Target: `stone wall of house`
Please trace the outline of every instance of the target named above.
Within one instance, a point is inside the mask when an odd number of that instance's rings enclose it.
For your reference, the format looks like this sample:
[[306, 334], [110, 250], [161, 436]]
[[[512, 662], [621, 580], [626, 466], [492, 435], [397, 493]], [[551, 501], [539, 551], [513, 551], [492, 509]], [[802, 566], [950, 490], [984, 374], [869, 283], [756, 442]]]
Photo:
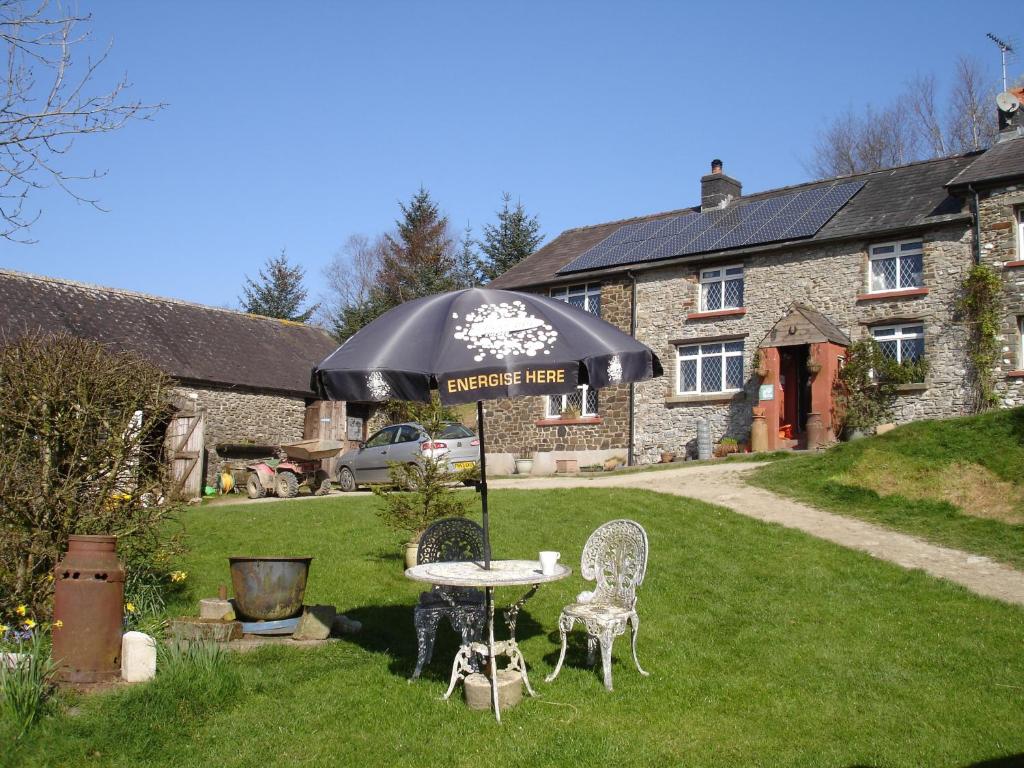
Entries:
[[1004, 321], [999, 337], [1003, 352], [996, 367], [996, 391], [1002, 405], [1009, 407], [1024, 405], [1024, 354], [1019, 323], [1024, 314], [1024, 257], [1016, 225], [1016, 212], [1024, 207], [1024, 184], [1020, 183], [979, 192], [979, 236], [981, 260], [994, 267], [1004, 281]]
[[[545, 397], [529, 397], [507, 400], [489, 401], [485, 404], [488, 453], [531, 453], [535, 451], [595, 451], [617, 449], [625, 455], [628, 443], [629, 427], [629, 387], [624, 385], [600, 390], [598, 407], [599, 419], [596, 423], [570, 423], [562, 419], [549, 419], [545, 417]], [[631, 318], [631, 283], [626, 279], [601, 283], [601, 317], [629, 333]]]
[[[698, 420], [708, 418], [713, 438], [748, 439], [759, 380], [752, 371], [754, 353], [768, 332], [794, 302], [804, 304], [824, 315], [854, 340], [869, 335], [871, 325], [916, 321], [924, 324], [926, 356], [931, 364], [925, 387], [900, 394], [894, 418], [900, 422], [963, 413], [969, 397], [966, 385], [965, 329], [953, 319], [961, 282], [972, 262], [970, 225], [959, 221], [923, 234], [925, 295], [887, 299], [865, 299], [868, 276], [868, 246], [884, 239], [826, 245], [813, 245], [719, 262], [745, 265], [745, 313], [725, 317], [687, 318], [699, 308], [698, 266], [673, 266], [641, 272], [637, 288], [637, 338], [652, 347], [663, 361], [667, 376], [636, 385], [635, 457], [639, 463], [657, 461], [662, 449], [680, 453], [694, 448]], [[676, 397], [676, 343], [733, 334], [743, 336], [745, 389], [734, 395]]]
[[205, 482], [213, 485], [222, 460], [216, 448], [217, 444], [234, 443], [251, 443], [257, 445], [275, 445], [300, 441], [304, 436], [306, 399], [299, 397], [265, 393], [237, 388], [205, 386], [180, 386], [174, 390], [174, 399], [183, 410], [203, 410], [205, 414], [205, 443], [206, 447]]

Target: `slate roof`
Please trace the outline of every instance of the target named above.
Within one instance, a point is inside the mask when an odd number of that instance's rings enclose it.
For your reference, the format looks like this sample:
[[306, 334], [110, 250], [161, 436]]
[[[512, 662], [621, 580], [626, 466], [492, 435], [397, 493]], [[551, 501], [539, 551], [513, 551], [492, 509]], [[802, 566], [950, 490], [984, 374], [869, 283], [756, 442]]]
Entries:
[[[570, 283], [628, 270], [637, 271], [665, 265], [674, 261], [700, 261], [718, 257], [816, 242], [858, 238], [969, 218], [962, 201], [947, 190], [947, 183], [978, 159], [979, 152], [920, 162], [894, 168], [842, 177], [838, 179], [865, 181], [864, 187], [812, 237], [779, 244], [762, 245], [618, 267], [559, 275], [558, 270], [626, 224], [652, 221], [699, 211], [699, 206], [567, 230], [533, 254], [490, 283], [495, 288], [521, 288], [556, 283]], [[756, 201], [787, 193], [835, 183], [836, 179], [829, 179], [741, 196], [733, 205]]]
[[1024, 136], [1000, 141], [974, 160], [968, 167], [952, 178], [948, 185], [953, 188], [970, 184], [983, 184], [1009, 178], [1024, 176]]
[[115, 350], [136, 352], [178, 379], [292, 393], [312, 397], [309, 387], [311, 368], [338, 347], [335, 341], [320, 329], [293, 322], [272, 319], [150, 295], [4, 270], [0, 270], [0, 342], [34, 331], [49, 333], [65, 331], [106, 344]]
[[770, 338], [777, 333], [781, 335], [781, 330], [786, 329], [792, 322], [795, 315], [800, 315], [822, 336], [818, 339], [810, 339], [814, 341], [826, 340], [845, 347], [851, 346], [851, 340], [843, 331], [830, 320], [816, 310], [804, 304], [794, 303], [787, 314], [774, 325], [765, 338]]

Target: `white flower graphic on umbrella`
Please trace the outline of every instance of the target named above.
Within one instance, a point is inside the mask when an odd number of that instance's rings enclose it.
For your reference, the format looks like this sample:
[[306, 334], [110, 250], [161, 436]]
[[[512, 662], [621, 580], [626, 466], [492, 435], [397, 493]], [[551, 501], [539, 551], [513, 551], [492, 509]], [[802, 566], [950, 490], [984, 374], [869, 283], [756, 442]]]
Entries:
[[[558, 336], [558, 332], [542, 319], [530, 314], [525, 304], [520, 300], [495, 304], [483, 304], [464, 316], [465, 325], [455, 325], [454, 339], [466, 342], [467, 349], [476, 353], [473, 360], [481, 362], [489, 355], [501, 361], [507, 357], [548, 355]], [[458, 319], [457, 313], [453, 313], [453, 318]]]

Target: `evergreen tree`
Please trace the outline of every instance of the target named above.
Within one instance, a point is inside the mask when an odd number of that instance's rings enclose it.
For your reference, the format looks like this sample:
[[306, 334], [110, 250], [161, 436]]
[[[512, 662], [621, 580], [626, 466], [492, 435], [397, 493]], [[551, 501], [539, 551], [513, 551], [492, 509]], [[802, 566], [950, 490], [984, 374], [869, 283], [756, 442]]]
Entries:
[[543, 239], [537, 217], [528, 215], [520, 201], [511, 207], [511, 194], [503, 193], [503, 209], [497, 212], [497, 223], [483, 226], [484, 239], [480, 244], [484, 257], [480, 262], [480, 272], [486, 280], [493, 280], [536, 251]]
[[268, 258], [265, 268], [260, 270], [258, 281], [246, 276], [246, 282], [243, 286], [243, 295], [239, 300], [245, 312], [304, 323], [310, 319], [319, 305], [313, 305], [304, 310], [300, 308], [306, 300], [308, 291], [303, 287], [304, 270], [300, 265], [290, 265], [286, 253], [282, 248], [280, 256]]
[[480, 285], [482, 281], [482, 275], [480, 269], [481, 262], [473, 235], [471, 226], [467, 224], [460, 242], [459, 248], [455, 255], [455, 264], [453, 272], [453, 279], [457, 289], [474, 287]]
[[389, 309], [408, 300], [451, 290], [456, 287], [453, 241], [449, 234], [447, 217], [441, 214], [425, 188], [421, 187], [408, 204], [399, 203], [403, 217], [396, 222], [396, 232], [385, 237], [378, 279], [379, 295]]

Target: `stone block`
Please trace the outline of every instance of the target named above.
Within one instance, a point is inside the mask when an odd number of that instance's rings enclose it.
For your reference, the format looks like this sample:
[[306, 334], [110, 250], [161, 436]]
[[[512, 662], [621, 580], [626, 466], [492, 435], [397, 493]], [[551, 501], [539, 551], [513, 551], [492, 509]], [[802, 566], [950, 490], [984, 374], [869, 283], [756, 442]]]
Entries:
[[337, 636], [358, 633], [362, 628], [362, 623], [356, 620], [351, 619], [342, 614], [338, 614], [335, 618], [331, 626], [331, 636]]
[[[492, 701], [491, 682], [488, 676], [482, 673], [472, 673], [464, 679], [464, 690], [467, 706], [474, 710], [488, 710], [492, 708]], [[522, 700], [522, 678], [519, 672], [507, 669], [497, 671], [499, 706], [503, 711], [515, 706]]]
[[199, 601], [200, 608], [199, 613], [200, 618], [206, 619], [225, 620], [233, 620], [235, 617], [232, 605], [228, 600], [223, 600], [215, 598], [206, 598]]
[[897, 426], [893, 423], [886, 423], [877, 425], [875, 431], [876, 435], [881, 435], [891, 431]]
[[515, 474], [515, 464], [513, 454], [509, 453], [487, 453], [486, 457], [487, 469], [489, 475], [511, 475]]
[[304, 612], [292, 637], [296, 640], [324, 640], [330, 636], [332, 626], [337, 616], [337, 609], [331, 605], [313, 605], [304, 607]]
[[135, 631], [129, 631], [122, 636], [121, 669], [121, 677], [126, 682], [144, 682], [155, 678], [157, 656], [155, 639], [147, 634]]
[[226, 621], [188, 617], [171, 621], [169, 628], [170, 637], [179, 642], [228, 642], [242, 637], [241, 623], [236, 621]]

